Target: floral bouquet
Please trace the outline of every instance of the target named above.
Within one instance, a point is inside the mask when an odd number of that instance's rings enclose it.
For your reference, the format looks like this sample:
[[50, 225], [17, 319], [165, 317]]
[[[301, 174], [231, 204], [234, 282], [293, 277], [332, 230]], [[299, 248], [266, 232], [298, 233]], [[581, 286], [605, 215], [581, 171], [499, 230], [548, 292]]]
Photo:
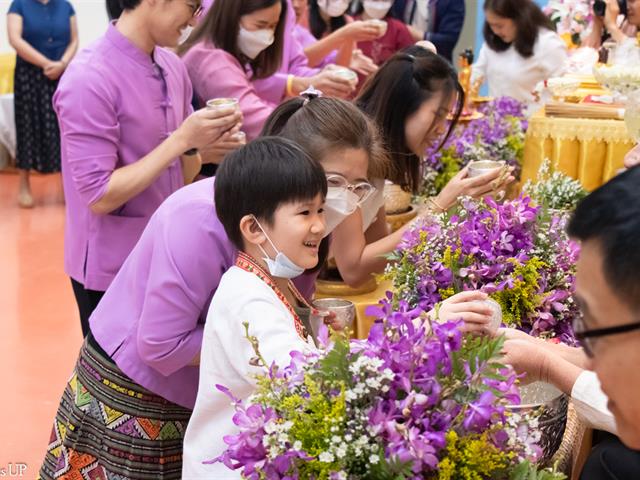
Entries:
[[248, 335], [257, 356], [251, 363], [265, 367], [264, 374], [258, 378], [256, 392], [243, 403], [224, 387], [216, 386], [233, 400], [236, 411], [233, 420], [240, 432], [223, 438], [228, 447], [214, 462], [223, 462], [229, 469], [239, 469], [244, 479], [311, 479], [320, 480], [487, 479], [540, 480], [565, 479], [564, 475], [547, 470], [538, 471], [535, 462], [540, 452], [535, 418], [520, 417], [507, 411], [506, 404], [520, 404], [515, 372], [498, 362], [503, 339], [462, 337], [459, 322], [428, 323], [421, 308], [411, 309], [402, 301], [394, 312], [389, 302], [382, 302], [381, 307], [372, 307], [382, 320], [374, 325], [366, 341], [351, 341], [336, 334], [329, 343], [326, 329], [319, 335], [320, 350], [312, 353], [291, 352], [292, 362], [285, 368], [268, 365], [261, 356], [256, 339]]
[[536, 182], [527, 181], [523, 188], [523, 192], [527, 195], [537, 204], [547, 209], [556, 210], [565, 210], [570, 211], [575, 209], [577, 205], [588, 193], [584, 188], [580, 182], [570, 177], [559, 171], [550, 173], [550, 162], [546, 158], [541, 165], [538, 171]]
[[501, 97], [482, 106], [478, 110], [484, 114], [483, 118], [466, 123], [458, 124], [441, 150], [435, 151], [438, 145], [434, 145], [425, 155], [423, 190], [422, 194], [427, 197], [437, 195], [449, 181], [454, 176], [469, 163], [476, 160], [501, 160], [516, 168], [514, 174], [519, 177], [524, 149], [524, 140], [527, 127], [524, 111], [525, 105], [510, 97]]
[[592, 2], [588, 0], [550, 0], [543, 10], [555, 26], [557, 33], [564, 37], [568, 37], [573, 45], [578, 46], [581, 44], [582, 36], [587, 30], [593, 17], [590, 5]]
[[565, 232], [566, 216], [558, 216], [533, 205], [527, 196], [499, 205], [490, 196], [478, 201], [465, 198], [459, 211], [450, 215], [441, 215], [406, 232], [384, 275], [394, 282], [394, 299], [428, 310], [441, 301], [461, 291], [478, 289], [487, 293], [502, 306], [503, 323], [521, 329], [535, 336], [554, 337], [567, 344], [575, 344], [572, 322], [579, 310], [573, 298], [575, 271], [578, 249]]

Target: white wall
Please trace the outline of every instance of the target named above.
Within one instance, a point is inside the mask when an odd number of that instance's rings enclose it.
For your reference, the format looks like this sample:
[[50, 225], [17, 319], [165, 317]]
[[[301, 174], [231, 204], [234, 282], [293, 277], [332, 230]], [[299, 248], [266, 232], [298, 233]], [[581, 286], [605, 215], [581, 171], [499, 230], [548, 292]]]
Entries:
[[[70, 0], [76, 12], [79, 27], [80, 47], [84, 46], [103, 34], [106, 29], [108, 23], [108, 19], [104, 0]], [[2, 12], [2, 21], [0, 21], [0, 53], [12, 51], [12, 49], [8, 42], [6, 26], [6, 15], [12, 0], [0, 0], [0, 12]]]

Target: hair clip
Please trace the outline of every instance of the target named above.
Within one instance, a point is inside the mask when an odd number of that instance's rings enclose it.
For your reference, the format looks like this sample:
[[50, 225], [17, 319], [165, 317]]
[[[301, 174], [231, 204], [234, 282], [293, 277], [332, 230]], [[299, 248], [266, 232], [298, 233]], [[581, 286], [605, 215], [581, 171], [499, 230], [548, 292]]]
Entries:
[[301, 92], [300, 96], [305, 98], [303, 105], [305, 105], [312, 99], [318, 98], [323, 96], [323, 93], [319, 90], [315, 89], [311, 84], [305, 91]]

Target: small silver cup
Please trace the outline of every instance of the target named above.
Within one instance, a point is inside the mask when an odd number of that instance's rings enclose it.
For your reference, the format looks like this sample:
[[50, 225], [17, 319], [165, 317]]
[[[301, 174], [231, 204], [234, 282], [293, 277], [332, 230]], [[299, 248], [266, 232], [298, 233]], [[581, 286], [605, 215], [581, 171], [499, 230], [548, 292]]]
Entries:
[[[355, 319], [355, 306], [353, 302], [347, 300], [336, 298], [324, 298], [322, 299], [318, 299], [313, 302], [313, 306], [322, 312], [322, 311], [326, 311], [334, 313], [336, 317], [336, 322], [344, 329], [351, 329]], [[326, 316], [312, 315], [310, 321], [314, 336], [317, 337], [321, 324], [323, 323]]]

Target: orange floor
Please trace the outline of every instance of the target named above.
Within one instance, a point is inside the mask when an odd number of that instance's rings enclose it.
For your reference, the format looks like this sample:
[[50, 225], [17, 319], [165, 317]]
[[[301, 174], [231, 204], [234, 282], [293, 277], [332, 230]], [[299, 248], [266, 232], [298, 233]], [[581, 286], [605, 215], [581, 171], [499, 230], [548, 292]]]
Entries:
[[35, 479], [45, 451], [58, 401], [73, 367], [81, 342], [81, 335], [78, 316], [69, 280], [63, 272], [63, 241], [64, 207], [59, 175], [33, 176], [32, 181], [36, 208], [29, 210], [18, 209], [16, 201], [18, 178], [16, 174], [0, 173], [0, 384], [2, 391], [0, 398], [0, 476], [8, 476], [10, 464], [24, 463], [28, 466], [22, 478]]

